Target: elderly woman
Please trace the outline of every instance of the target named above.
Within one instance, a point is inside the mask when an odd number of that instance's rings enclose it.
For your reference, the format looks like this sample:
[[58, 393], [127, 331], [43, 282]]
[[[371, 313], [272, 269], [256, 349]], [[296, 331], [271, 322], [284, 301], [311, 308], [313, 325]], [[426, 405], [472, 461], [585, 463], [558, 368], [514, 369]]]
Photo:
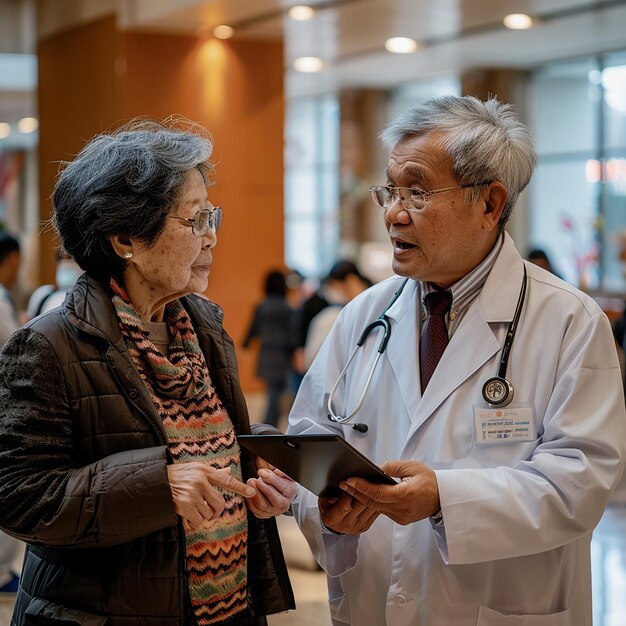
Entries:
[[13, 335], [0, 355], [0, 527], [28, 543], [13, 625], [78, 623], [113, 626], [231, 625], [266, 624], [264, 615], [295, 607], [273, 516], [287, 510], [296, 491], [295, 484], [277, 470], [261, 469], [238, 447], [237, 434], [250, 432], [247, 411], [239, 384], [232, 341], [223, 329], [221, 308], [196, 294], [206, 289], [222, 211], [207, 199], [212, 142], [197, 128], [136, 121], [114, 133], [95, 137], [60, 174], [53, 195], [55, 225], [65, 248], [85, 271], [61, 307], [34, 320]]

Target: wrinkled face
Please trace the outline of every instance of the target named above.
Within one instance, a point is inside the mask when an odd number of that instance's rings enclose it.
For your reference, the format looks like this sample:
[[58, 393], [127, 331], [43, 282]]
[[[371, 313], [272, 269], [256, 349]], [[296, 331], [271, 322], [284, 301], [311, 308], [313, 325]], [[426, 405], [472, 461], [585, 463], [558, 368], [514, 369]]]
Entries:
[[[193, 292], [203, 292], [207, 287], [212, 260], [211, 249], [217, 242], [216, 234], [209, 230], [205, 237], [196, 236], [189, 225], [177, 219], [166, 219], [165, 227], [154, 245], [134, 244], [132, 258], [126, 272], [133, 272], [133, 282], [125, 281], [127, 286], [136, 285], [151, 300], [174, 299]], [[198, 211], [209, 206], [207, 192], [203, 177], [195, 168], [189, 172], [180, 197], [170, 215], [186, 218], [193, 218]]]
[[[488, 253], [496, 239], [496, 233], [485, 227], [484, 217], [486, 206], [484, 197], [471, 204], [467, 202], [468, 189], [458, 189], [428, 197], [419, 211], [405, 211], [400, 202], [395, 202], [385, 213], [385, 222], [393, 247], [393, 269], [396, 274], [434, 283], [442, 287], [448, 287], [461, 278], [478, 265]], [[460, 185], [452, 173], [451, 159], [440, 146], [438, 135], [432, 132], [422, 135], [408, 137], [398, 143], [393, 150], [388, 162], [388, 185], [413, 188], [424, 191], [430, 191]]]

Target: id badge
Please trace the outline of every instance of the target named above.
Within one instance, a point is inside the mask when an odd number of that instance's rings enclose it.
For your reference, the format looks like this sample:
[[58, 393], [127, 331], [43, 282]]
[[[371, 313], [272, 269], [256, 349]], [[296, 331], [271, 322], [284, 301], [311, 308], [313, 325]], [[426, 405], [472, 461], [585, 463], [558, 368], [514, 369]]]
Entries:
[[534, 412], [532, 406], [519, 404], [509, 406], [505, 408], [492, 408], [486, 405], [474, 405], [475, 435], [477, 444], [492, 444], [513, 442], [534, 441], [535, 437]]

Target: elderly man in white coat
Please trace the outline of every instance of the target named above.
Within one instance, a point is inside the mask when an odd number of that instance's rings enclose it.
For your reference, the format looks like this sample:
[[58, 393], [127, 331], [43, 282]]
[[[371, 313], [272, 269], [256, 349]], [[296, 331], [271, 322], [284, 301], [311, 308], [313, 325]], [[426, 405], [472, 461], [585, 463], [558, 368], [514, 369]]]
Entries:
[[[319, 498], [302, 488], [293, 506], [294, 515], [328, 577], [332, 624], [360, 626], [592, 626], [590, 538], [622, 473], [626, 442], [626, 419], [619, 365], [608, 320], [593, 299], [542, 269], [524, 262], [504, 228], [519, 194], [529, 182], [536, 159], [529, 133], [508, 104], [446, 95], [400, 114], [382, 134], [391, 151], [384, 185], [372, 188], [375, 201], [381, 206], [393, 249], [395, 276], [364, 292], [344, 308], [301, 386], [290, 416], [290, 433], [335, 431], [400, 482], [394, 486], [377, 486], [355, 477], [342, 483], [343, 494], [339, 499]], [[327, 399], [365, 327], [380, 315], [404, 282], [408, 280], [386, 314], [392, 330], [387, 347], [376, 367], [362, 406], [350, 423], [338, 423], [358, 404], [379, 345], [381, 329], [373, 330], [350, 364], [331, 400], [333, 420], [328, 419]], [[428, 294], [447, 291], [449, 310], [437, 313], [447, 333], [432, 373], [432, 355], [425, 354]]]

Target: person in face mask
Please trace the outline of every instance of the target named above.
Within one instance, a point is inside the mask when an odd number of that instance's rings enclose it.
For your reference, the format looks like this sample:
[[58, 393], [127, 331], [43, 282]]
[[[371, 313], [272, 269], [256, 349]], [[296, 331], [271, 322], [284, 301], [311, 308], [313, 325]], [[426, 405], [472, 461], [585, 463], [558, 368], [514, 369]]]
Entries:
[[35, 317], [61, 305], [65, 298], [66, 293], [76, 282], [78, 278], [83, 272], [76, 262], [65, 252], [59, 249], [56, 255], [56, 263], [55, 284], [48, 284], [38, 287], [32, 294], [29, 300], [26, 314], [28, 321]]

